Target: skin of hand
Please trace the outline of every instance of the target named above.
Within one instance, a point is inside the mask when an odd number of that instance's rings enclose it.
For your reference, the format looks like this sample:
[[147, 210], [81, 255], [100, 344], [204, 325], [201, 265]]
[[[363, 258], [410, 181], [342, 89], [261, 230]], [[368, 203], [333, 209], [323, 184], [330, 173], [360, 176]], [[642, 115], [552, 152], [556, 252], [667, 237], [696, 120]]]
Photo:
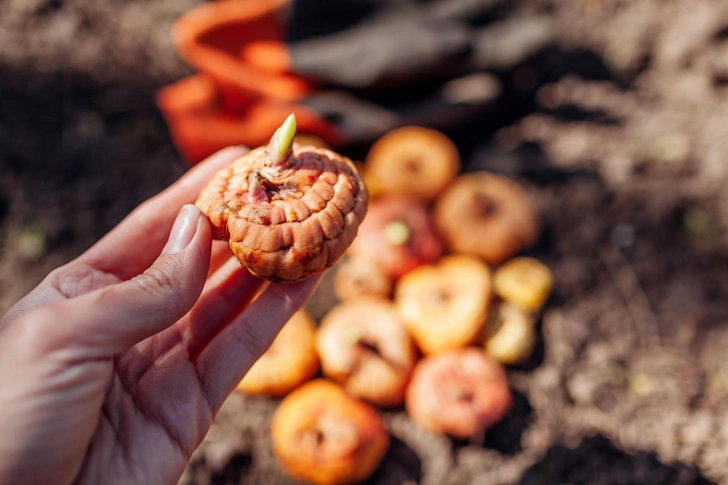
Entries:
[[247, 152], [242, 148], [227, 148], [195, 167], [171, 187], [140, 206], [87, 252], [49, 274], [44, 281], [0, 319], [0, 484], [130, 483], [141, 484], [176, 484], [191, 455], [206, 434], [217, 411], [258, 357], [267, 349], [283, 325], [313, 292], [319, 280], [315, 276], [293, 285], [268, 284], [250, 274], [232, 255], [225, 241], [213, 241], [208, 221], [192, 203], [213, 174]]

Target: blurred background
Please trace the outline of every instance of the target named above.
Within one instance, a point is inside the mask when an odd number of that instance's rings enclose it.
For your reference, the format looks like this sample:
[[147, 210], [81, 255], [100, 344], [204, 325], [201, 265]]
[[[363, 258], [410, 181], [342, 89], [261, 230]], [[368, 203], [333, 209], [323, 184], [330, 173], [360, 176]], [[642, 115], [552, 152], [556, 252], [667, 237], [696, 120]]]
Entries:
[[[426, 125], [444, 131], [459, 147], [462, 171], [488, 170], [519, 180], [537, 205], [545, 230], [529, 253], [547, 264], [555, 276], [554, 290], [538, 324], [539, 342], [532, 360], [507, 372], [516, 399], [512, 413], [480, 442], [462, 442], [429, 435], [412, 424], [401, 409], [383, 413], [395, 441], [370, 484], [724, 483], [728, 481], [728, 135], [728, 4], [722, 0], [352, 0], [339, 2], [230, 0], [209, 3], [193, 0], [3, 0], [0, 4], [0, 312], [4, 312], [53, 269], [83, 252], [143, 200], [162, 190], [208, 153], [228, 144], [262, 144], [285, 114], [295, 110], [304, 130], [356, 160], [363, 160], [371, 143], [387, 131], [404, 124]], [[181, 480], [181, 484], [296, 483], [281, 472], [272, 458], [268, 424], [277, 400], [233, 395]], [[319, 320], [330, 302], [325, 284], [311, 313]], [[231, 67], [224, 57], [232, 52], [241, 59]], [[261, 40], [244, 50], [240, 38]]]

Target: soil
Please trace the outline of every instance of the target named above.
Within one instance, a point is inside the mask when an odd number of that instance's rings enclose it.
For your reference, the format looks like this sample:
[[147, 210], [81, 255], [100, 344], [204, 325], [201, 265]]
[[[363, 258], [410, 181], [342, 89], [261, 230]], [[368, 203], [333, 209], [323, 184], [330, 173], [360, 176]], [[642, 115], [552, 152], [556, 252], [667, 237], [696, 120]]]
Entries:
[[[518, 178], [529, 190], [544, 217], [546, 231], [532, 253], [553, 269], [557, 287], [538, 325], [542, 339], [530, 362], [508, 371], [516, 403], [510, 416], [480, 440], [461, 442], [427, 434], [413, 425], [401, 409], [383, 413], [396, 439], [371, 484], [681, 484], [728, 483], [728, 294], [728, 135], [728, 4], [722, 0], [521, 0], [515, 14], [538, 11], [552, 18], [558, 41], [514, 70], [497, 73], [505, 88], [497, 106], [480, 120], [450, 132], [464, 155], [465, 170], [488, 169]], [[146, 198], [161, 190], [185, 171], [152, 99], [156, 89], [189, 73], [172, 50], [168, 33], [172, 20], [199, 2], [195, 0], [6, 0], [0, 3], [0, 312], [4, 312], [55, 267], [80, 254]], [[180, 481], [184, 484], [291, 484], [272, 459], [268, 423], [278, 401], [232, 395]], [[325, 283], [310, 306], [318, 319], [333, 301]]]

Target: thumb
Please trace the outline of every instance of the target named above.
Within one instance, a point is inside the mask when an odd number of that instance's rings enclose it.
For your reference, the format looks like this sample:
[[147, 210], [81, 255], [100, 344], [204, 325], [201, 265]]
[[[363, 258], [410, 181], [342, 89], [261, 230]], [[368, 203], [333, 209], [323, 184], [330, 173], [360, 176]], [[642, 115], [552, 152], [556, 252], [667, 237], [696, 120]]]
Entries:
[[102, 358], [112, 356], [159, 332], [172, 325], [191, 309], [201, 293], [206, 279], [209, 264], [211, 247], [211, 231], [208, 221], [194, 205], [184, 205], [180, 211], [172, 228], [169, 239], [159, 258], [142, 274], [124, 282], [99, 289], [82, 296], [40, 308], [27, 314], [28, 324], [39, 324], [43, 321], [53, 323], [42, 330], [42, 338], [47, 347], [81, 349], [85, 358]]

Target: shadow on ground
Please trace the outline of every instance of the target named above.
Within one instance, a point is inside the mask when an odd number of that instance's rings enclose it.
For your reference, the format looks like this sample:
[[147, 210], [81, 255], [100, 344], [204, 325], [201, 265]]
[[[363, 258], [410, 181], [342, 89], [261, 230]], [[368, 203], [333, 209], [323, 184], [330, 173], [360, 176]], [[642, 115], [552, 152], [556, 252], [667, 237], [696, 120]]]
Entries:
[[576, 448], [569, 448], [559, 445], [551, 447], [542, 460], [526, 470], [518, 485], [546, 485], [560, 483], [568, 483], [574, 485], [640, 485], [644, 484], [659, 485], [710, 485], [715, 484], [701, 475], [697, 468], [683, 464], [666, 464], [661, 462], [654, 453], [641, 451], [631, 454], [619, 449], [605, 437], [598, 435], [585, 438]]

